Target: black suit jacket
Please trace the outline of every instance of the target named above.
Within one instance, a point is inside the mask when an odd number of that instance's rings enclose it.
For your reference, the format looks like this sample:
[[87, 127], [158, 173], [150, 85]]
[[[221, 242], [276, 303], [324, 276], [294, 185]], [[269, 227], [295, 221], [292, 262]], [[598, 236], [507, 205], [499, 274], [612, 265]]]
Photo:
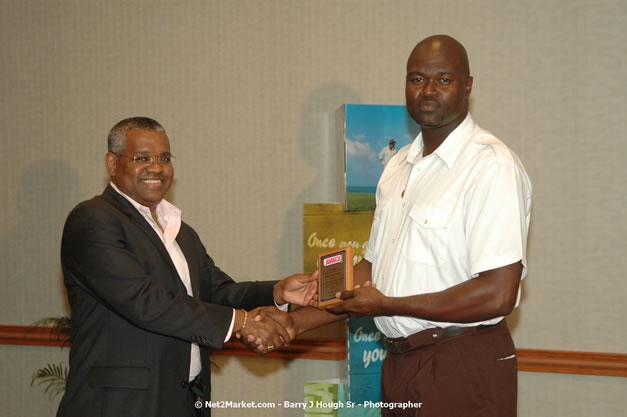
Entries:
[[188, 263], [194, 297], [189, 297], [171, 259], [158, 235], [135, 208], [109, 185], [101, 195], [79, 204], [69, 215], [64, 228], [61, 249], [61, 260], [65, 283], [72, 312], [72, 344], [70, 352], [70, 369], [66, 391], [59, 407], [57, 417], [109, 416], [114, 417], [177, 417], [194, 415], [192, 396], [182, 385], [189, 378], [190, 342], [197, 342], [201, 346], [202, 372], [205, 396], [209, 398], [210, 369], [208, 348], [218, 349], [222, 347], [232, 319], [232, 307], [250, 309], [260, 305], [273, 305], [272, 291], [274, 282], [236, 283], [216, 266], [193, 229], [183, 222], [176, 239]]

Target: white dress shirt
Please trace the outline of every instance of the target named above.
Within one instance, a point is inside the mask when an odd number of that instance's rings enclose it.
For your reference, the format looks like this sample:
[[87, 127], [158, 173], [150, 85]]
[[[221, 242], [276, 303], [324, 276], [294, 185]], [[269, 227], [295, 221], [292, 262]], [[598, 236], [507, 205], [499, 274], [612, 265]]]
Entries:
[[[468, 113], [466, 118], [431, 155], [423, 157], [422, 132], [412, 144], [406, 146], [387, 164], [377, 187], [377, 205], [365, 258], [372, 263], [372, 278], [378, 289], [387, 296], [400, 297], [441, 291], [474, 278], [481, 272], [508, 265], [522, 260], [524, 277], [527, 271], [526, 252], [531, 203], [531, 183], [521, 163], [515, 154], [493, 135], [477, 126]], [[499, 317], [479, 323], [460, 324], [430, 321], [411, 317], [375, 317], [378, 328], [388, 337], [403, 337], [428, 328], [461, 325], [493, 324], [501, 321]], [[519, 289], [516, 305], [521, 297]]]

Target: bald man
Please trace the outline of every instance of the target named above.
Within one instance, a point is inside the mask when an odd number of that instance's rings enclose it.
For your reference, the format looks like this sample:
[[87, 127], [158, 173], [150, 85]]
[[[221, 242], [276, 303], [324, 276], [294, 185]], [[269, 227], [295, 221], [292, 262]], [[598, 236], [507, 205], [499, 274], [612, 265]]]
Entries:
[[504, 319], [518, 304], [520, 296], [519, 285], [527, 270], [526, 249], [531, 203], [531, 183], [520, 161], [506, 145], [489, 132], [477, 126], [469, 113], [469, 99], [473, 84], [465, 48], [451, 36], [435, 35], [416, 44], [407, 61], [406, 100], [408, 114], [421, 126], [421, 132], [411, 146], [403, 148], [385, 167], [377, 188], [377, 205], [365, 258], [355, 268], [355, 281], [361, 287], [343, 293], [341, 305], [324, 311], [307, 308], [292, 312], [297, 333], [344, 317], [374, 316], [377, 327], [384, 334], [388, 352], [382, 368], [382, 399], [384, 403], [403, 403], [406, 407], [382, 408], [382, 416], [477, 417], [507, 417], [516, 415], [517, 383], [516, 351]]

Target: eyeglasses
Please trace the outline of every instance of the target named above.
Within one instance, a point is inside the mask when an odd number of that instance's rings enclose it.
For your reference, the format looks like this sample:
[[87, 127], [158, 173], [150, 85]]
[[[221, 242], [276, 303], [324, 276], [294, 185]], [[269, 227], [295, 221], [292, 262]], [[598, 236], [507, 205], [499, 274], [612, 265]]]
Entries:
[[127, 155], [114, 153], [117, 158], [124, 157], [129, 158], [134, 163], [142, 165], [151, 165], [156, 162], [161, 165], [168, 165], [174, 162], [176, 156], [165, 154], [167, 155], [153, 156], [147, 156], [142, 155], [138, 156], [129, 156]]

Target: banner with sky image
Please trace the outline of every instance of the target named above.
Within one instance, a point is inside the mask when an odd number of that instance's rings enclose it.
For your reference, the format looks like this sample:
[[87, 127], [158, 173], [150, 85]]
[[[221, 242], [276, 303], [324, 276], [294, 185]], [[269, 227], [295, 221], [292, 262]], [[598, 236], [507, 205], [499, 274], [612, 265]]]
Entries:
[[[348, 354], [347, 371], [348, 381], [337, 382], [321, 381], [305, 383], [305, 400], [308, 405], [304, 416], [347, 417], [380, 417], [381, 412], [380, 408], [363, 405], [367, 401], [376, 403], [381, 401], [380, 386], [380, 368], [386, 353], [381, 334], [377, 329], [371, 317], [348, 319], [346, 333]], [[354, 264], [361, 260], [367, 247], [370, 230], [374, 215], [374, 211], [359, 211], [345, 212], [343, 204], [304, 204], [304, 233], [303, 238], [304, 254], [304, 272], [311, 273], [318, 268], [318, 254], [347, 246], [353, 247]], [[340, 406], [334, 407], [334, 403]]]
[[396, 151], [407, 145], [411, 144], [420, 131], [419, 125], [408, 116], [405, 105], [380, 105], [346, 104], [338, 111], [339, 121], [338, 126], [343, 128], [341, 134], [345, 144], [345, 210], [352, 211], [374, 210], [376, 186], [383, 171], [383, 165], [379, 158], [381, 151], [388, 146], [392, 138], [395, 142]]
[[374, 402], [381, 402], [381, 366], [387, 354], [387, 350], [383, 342], [383, 336], [376, 327], [373, 317], [360, 317], [347, 319], [348, 375], [348, 399], [359, 404], [369, 401]]

